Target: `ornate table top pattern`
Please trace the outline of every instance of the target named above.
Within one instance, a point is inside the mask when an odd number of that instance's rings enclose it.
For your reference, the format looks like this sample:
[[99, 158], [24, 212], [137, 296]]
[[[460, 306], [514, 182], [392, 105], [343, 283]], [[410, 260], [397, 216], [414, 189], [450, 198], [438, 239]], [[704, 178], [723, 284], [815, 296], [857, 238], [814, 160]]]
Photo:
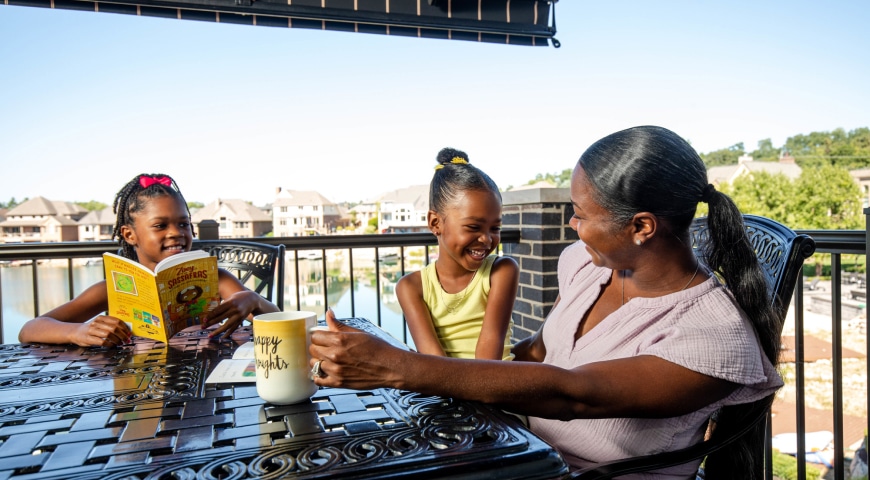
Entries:
[[[283, 406], [266, 404], [257, 396], [254, 383], [205, 385], [206, 374], [222, 359], [229, 358], [236, 347], [250, 338], [250, 326], [235, 331], [231, 342], [211, 342], [203, 331], [188, 330], [171, 339], [168, 345], [137, 337], [135, 345], [113, 349], [83, 348], [67, 345], [0, 345], [0, 479], [134, 479], [357, 478], [436, 478], [480, 476], [487, 478], [551, 478], [565, 472], [565, 464], [552, 449], [509, 416], [483, 405], [389, 389], [370, 390], [321, 389], [309, 402]], [[344, 319], [348, 323], [386, 338], [384, 333], [363, 319]]]

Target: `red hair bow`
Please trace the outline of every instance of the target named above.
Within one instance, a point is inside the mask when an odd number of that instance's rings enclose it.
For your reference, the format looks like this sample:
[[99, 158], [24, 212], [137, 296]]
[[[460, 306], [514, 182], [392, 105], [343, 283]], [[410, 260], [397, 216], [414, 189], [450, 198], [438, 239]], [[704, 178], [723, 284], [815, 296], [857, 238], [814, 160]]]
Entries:
[[166, 176], [154, 176], [156, 177], [142, 175], [139, 179], [139, 182], [142, 188], [147, 188], [152, 185], [158, 184], [170, 187], [172, 182], [170, 178]]

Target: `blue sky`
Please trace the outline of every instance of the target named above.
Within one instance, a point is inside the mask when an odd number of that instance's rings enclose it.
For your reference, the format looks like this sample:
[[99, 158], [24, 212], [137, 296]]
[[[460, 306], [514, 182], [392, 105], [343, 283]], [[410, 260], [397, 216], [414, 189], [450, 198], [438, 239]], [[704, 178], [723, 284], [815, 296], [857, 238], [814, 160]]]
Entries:
[[462, 149], [502, 187], [524, 184], [538, 174], [572, 168], [580, 154], [595, 140], [616, 130], [640, 124], [656, 124], [675, 130], [703, 153], [743, 142], [750, 151], [764, 137], [778, 146], [793, 134], [870, 126], [870, 1], [606, 1], [562, 0], [555, 5], [560, 49], [290, 29], [279, 29], [0, 5], [0, 201], [41, 195], [53, 200], [111, 202], [118, 189], [139, 172], [162, 172], [174, 176], [188, 200], [208, 203], [218, 198], [243, 198], [261, 205], [274, 199], [275, 188], [319, 191], [333, 201], [360, 201], [400, 187], [430, 182], [436, 152], [445, 145]]

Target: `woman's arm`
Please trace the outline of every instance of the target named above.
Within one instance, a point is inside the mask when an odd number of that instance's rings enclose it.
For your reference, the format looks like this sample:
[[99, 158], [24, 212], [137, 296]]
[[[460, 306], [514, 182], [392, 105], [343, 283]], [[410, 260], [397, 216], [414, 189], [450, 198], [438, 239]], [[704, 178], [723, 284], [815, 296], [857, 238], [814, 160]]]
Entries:
[[74, 299], [48, 312], [25, 323], [19, 333], [19, 342], [36, 342], [58, 344], [72, 343], [81, 346], [102, 346], [106, 347], [119, 345], [130, 342], [132, 333], [126, 323], [114, 317], [98, 315], [108, 309], [108, 299], [105, 280], [91, 286]]
[[203, 329], [226, 320], [225, 322], [208, 335], [212, 338], [221, 335], [227, 337], [239, 327], [245, 319], [263, 313], [278, 312], [279, 308], [259, 294], [247, 288], [231, 273], [221, 268], [219, 272], [219, 293], [222, 300], [219, 306], [208, 314], [208, 318], [202, 325]]
[[397, 282], [396, 289], [396, 294], [417, 351], [426, 354], [442, 356], [446, 355], [437, 337], [430, 313], [423, 299], [421, 272], [417, 271], [406, 275]]
[[724, 397], [737, 388], [735, 384], [698, 373], [656, 357], [647, 355], [590, 364], [570, 370], [537, 363], [470, 360], [424, 355], [391, 347], [382, 340], [336, 322], [331, 314], [326, 314], [330, 330], [313, 332], [311, 349], [312, 363], [322, 359], [321, 367], [327, 376], [315, 379], [317, 385], [357, 389], [386, 387], [494, 404], [516, 413], [558, 419], [619, 417], [624, 416], [649, 417], [666, 417], [687, 414]]
[[486, 306], [482, 328], [476, 345], [475, 358], [484, 359], [501, 360], [504, 356], [505, 339], [510, 322], [518, 287], [519, 269], [515, 260], [510, 257], [497, 257], [494, 262], [490, 274], [490, 290]]

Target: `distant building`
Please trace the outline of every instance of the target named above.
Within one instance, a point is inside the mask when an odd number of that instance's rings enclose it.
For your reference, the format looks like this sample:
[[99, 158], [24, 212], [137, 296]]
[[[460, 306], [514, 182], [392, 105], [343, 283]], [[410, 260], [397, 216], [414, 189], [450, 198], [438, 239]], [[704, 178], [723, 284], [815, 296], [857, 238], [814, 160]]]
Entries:
[[859, 186], [862, 195], [863, 207], [865, 208], [870, 207], [870, 168], [861, 168], [863, 169], [850, 170], [850, 174]]
[[316, 191], [282, 190], [279, 186], [276, 193], [276, 198], [272, 205], [272, 226], [275, 237], [286, 237], [316, 235], [323, 235], [331, 233], [342, 223], [340, 210], [336, 204]]
[[724, 183], [732, 184], [734, 180], [743, 175], [750, 175], [755, 172], [766, 172], [773, 175], [782, 174], [791, 180], [795, 180], [800, 176], [802, 169], [795, 162], [795, 158], [786, 153], [781, 156], [778, 162], [768, 162], [754, 161], [750, 155], [744, 155], [738, 158], [738, 164], [710, 167], [707, 172], [708, 181], [718, 187], [720, 185]]
[[0, 240], [4, 243], [78, 241], [78, 221], [88, 213], [86, 209], [71, 202], [57, 201], [52, 201], [42, 197], [35, 197], [24, 202], [13, 208], [8, 210], [5, 221], [0, 222], [2, 233]]
[[89, 212], [78, 221], [78, 241], [111, 241], [116, 220], [116, 216], [111, 206], [104, 209]]
[[538, 181], [525, 185], [511, 187], [505, 191], [514, 191], [535, 189], [546, 188], [556, 188], [555, 184], [548, 180], [538, 180]]
[[349, 214], [357, 227], [364, 231], [366, 227], [372, 219], [378, 219], [378, 206], [377, 201], [373, 200], [371, 201], [367, 201], [356, 205], [349, 210]]
[[210, 219], [218, 222], [218, 232], [219, 238], [243, 238], [264, 236], [273, 230], [272, 218], [260, 208], [240, 199], [217, 199], [217, 200], [197, 210], [191, 217], [194, 228], [203, 220]]
[[429, 194], [429, 185], [417, 185], [395, 190], [380, 197], [377, 201], [379, 207], [378, 218], [378, 229], [380, 233], [405, 233], [428, 232], [427, 215], [429, 208], [428, 198]]

